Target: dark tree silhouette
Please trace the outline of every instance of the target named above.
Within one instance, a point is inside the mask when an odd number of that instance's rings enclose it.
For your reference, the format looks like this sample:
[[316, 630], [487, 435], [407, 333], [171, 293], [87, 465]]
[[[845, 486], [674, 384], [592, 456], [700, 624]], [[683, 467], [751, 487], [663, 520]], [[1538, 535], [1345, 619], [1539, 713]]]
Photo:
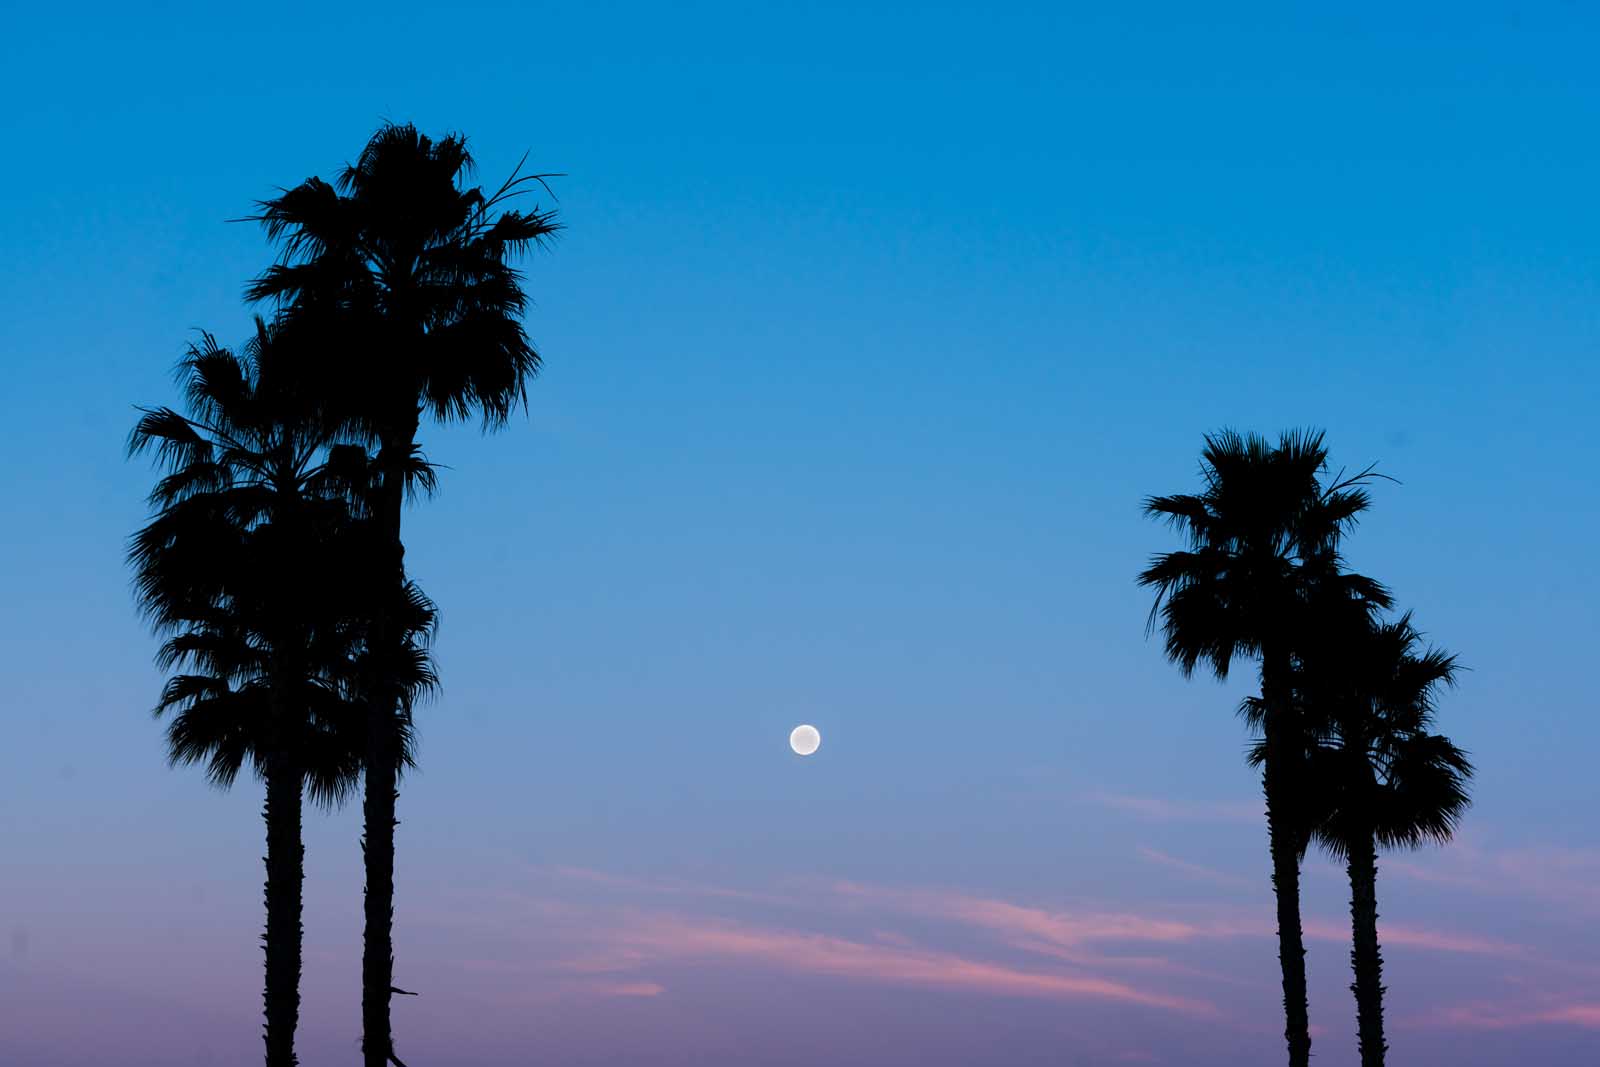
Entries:
[[1328, 457], [1321, 434], [1285, 433], [1274, 446], [1261, 437], [1227, 431], [1206, 437], [1201, 464], [1202, 492], [1148, 498], [1146, 514], [1168, 520], [1188, 539], [1188, 549], [1157, 555], [1138, 582], [1157, 591], [1149, 623], [1163, 627], [1166, 654], [1187, 677], [1203, 662], [1219, 679], [1226, 678], [1236, 656], [1258, 660], [1265, 753], [1263, 779], [1275, 897], [1290, 1067], [1308, 1067], [1311, 1046], [1299, 898], [1299, 863], [1307, 844], [1300, 808], [1304, 801], [1295, 772], [1303, 729], [1292, 698], [1299, 628], [1312, 587], [1333, 581], [1371, 608], [1387, 607], [1389, 596], [1377, 582], [1339, 571], [1339, 542], [1370, 503], [1363, 485], [1371, 470], [1323, 483]]
[[[167, 408], [145, 409], [128, 442], [132, 455], [152, 449], [167, 472], [150, 495], [156, 515], [129, 544], [138, 600], [158, 632], [168, 636], [157, 658], [162, 670], [171, 671], [155, 713], [169, 714], [168, 751], [172, 763], [202, 763], [211, 782], [226, 789], [247, 762], [266, 783], [264, 817], [267, 827], [264, 1034], [267, 1067], [293, 1067], [299, 996], [303, 870], [302, 795], [323, 808], [339, 804], [353, 789], [359, 771], [365, 723], [355, 684], [365, 658], [363, 617], [354, 609], [373, 597], [370, 523], [361, 523], [348, 507], [360, 480], [359, 450], [329, 450], [318, 417], [275, 370], [276, 332], [258, 319], [255, 337], [237, 356], [205, 335], [180, 365], [188, 415]], [[423, 642], [432, 631], [433, 609], [414, 587], [407, 592], [408, 661], [396, 668], [407, 706], [433, 685]]]
[[[403, 582], [402, 504], [408, 485], [407, 470], [419, 462], [418, 428], [424, 413], [446, 421], [480, 416], [486, 429], [502, 426], [525, 397], [526, 384], [539, 368], [539, 357], [520, 325], [526, 299], [513, 257], [547, 241], [558, 228], [552, 211], [506, 211], [505, 200], [542, 183], [542, 176], [513, 176], [492, 194], [466, 184], [473, 164], [463, 137], [451, 135], [435, 142], [407, 124], [382, 126], [333, 186], [315, 177], [261, 204], [259, 219], [284, 256], [250, 286], [249, 299], [273, 302], [323, 355], [305, 364], [346, 432], [375, 451], [376, 482], [370, 505], [385, 536], [384, 563], [394, 583]], [[363, 965], [363, 1048], [366, 1067], [381, 1067], [395, 1057], [389, 1012], [394, 970], [392, 936], [397, 754], [394, 681], [379, 669], [367, 680], [368, 730], [364, 758], [365, 943]], [[374, 648], [396, 640], [397, 626], [379, 609], [370, 626]]]
[[[1417, 650], [1421, 640], [1409, 613], [1390, 623], [1374, 624], [1363, 613], [1333, 607], [1317, 619], [1319, 635], [1298, 671], [1299, 700], [1315, 731], [1306, 754], [1305, 776], [1312, 794], [1308, 815], [1312, 836], [1328, 853], [1345, 862], [1351, 887], [1352, 963], [1362, 1067], [1383, 1067], [1387, 1052], [1383, 1023], [1382, 961], [1377, 928], [1377, 849], [1416, 848], [1429, 841], [1448, 842], [1470, 802], [1467, 787], [1474, 771], [1466, 755], [1447, 738], [1431, 732], [1438, 688], [1454, 684], [1457, 667], [1454, 657], [1438, 649]], [[1251, 722], [1260, 725], [1265, 711], [1259, 699], [1250, 699], [1243, 707]], [[1265, 762], [1265, 745], [1259, 742], [1252, 748], [1252, 762]]]

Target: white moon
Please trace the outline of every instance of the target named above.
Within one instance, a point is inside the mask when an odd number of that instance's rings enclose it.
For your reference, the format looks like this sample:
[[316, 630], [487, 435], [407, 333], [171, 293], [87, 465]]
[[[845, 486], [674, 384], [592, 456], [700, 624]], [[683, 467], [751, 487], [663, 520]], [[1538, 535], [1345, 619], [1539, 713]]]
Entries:
[[802, 724], [794, 729], [791, 733], [789, 739], [790, 746], [795, 753], [802, 756], [808, 756], [816, 752], [820, 745], [820, 733], [815, 727], [808, 724]]

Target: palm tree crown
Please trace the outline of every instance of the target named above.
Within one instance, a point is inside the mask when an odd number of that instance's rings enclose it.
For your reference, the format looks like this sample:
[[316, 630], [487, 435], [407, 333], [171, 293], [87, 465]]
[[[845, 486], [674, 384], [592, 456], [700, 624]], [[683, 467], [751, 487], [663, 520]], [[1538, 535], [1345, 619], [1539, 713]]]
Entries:
[[[333, 185], [314, 177], [262, 204], [257, 218], [285, 253], [283, 261], [272, 266], [246, 290], [249, 300], [271, 300], [298, 316], [311, 316], [328, 344], [339, 344], [340, 358], [323, 369], [339, 380], [321, 383], [345, 402], [344, 417], [378, 441], [402, 431], [421, 409], [445, 421], [480, 415], [488, 427], [503, 424], [517, 405], [525, 403], [527, 381], [539, 370], [540, 358], [520, 323], [527, 301], [513, 257], [547, 241], [560, 229], [552, 210], [506, 211], [503, 204], [548, 177], [515, 173], [493, 193], [463, 184], [474, 165], [463, 138], [453, 135], [434, 141], [409, 124], [383, 126]], [[359, 346], [344, 343], [352, 335], [361, 338]]]
[[1375, 608], [1388, 607], [1389, 596], [1378, 583], [1357, 575], [1338, 574], [1338, 542], [1371, 504], [1364, 484], [1372, 475], [1371, 469], [1322, 484], [1329, 461], [1321, 433], [1286, 432], [1275, 446], [1259, 436], [1226, 431], [1207, 436], [1201, 462], [1202, 493], [1148, 497], [1145, 513], [1166, 520], [1187, 537], [1189, 549], [1157, 555], [1139, 577], [1139, 584], [1157, 591], [1149, 621], [1153, 628], [1160, 619], [1167, 656], [1188, 676], [1202, 663], [1225, 679], [1235, 657], [1260, 658], [1269, 646], [1284, 644], [1312, 579], [1334, 577]]
[[1351, 842], [1373, 835], [1381, 848], [1415, 848], [1429, 842], [1449, 841], [1471, 800], [1466, 786], [1474, 771], [1467, 756], [1444, 736], [1432, 733], [1438, 688], [1455, 685], [1459, 667], [1454, 656], [1436, 648], [1418, 649], [1422, 638], [1408, 613], [1396, 620], [1359, 631], [1349, 641], [1328, 650], [1338, 654], [1337, 674], [1313, 682], [1310, 713], [1325, 725], [1314, 751], [1323, 758], [1334, 757], [1357, 773], [1339, 773], [1324, 794], [1329, 799], [1315, 829], [1316, 841], [1337, 858], [1347, 858]]
[[[334, 735], [351, 729], [338, 682], [359, 637], [348, 614], [338, 611], [338, 591], [350, 592], [354, 535], [343, 495], [344, 475], [323, 450], [326, 438], [271, 374], [274, 333], [259, 319], [255, 337], [236, 355], [205, 334], [180, 365], [189, 415], [167, 408], [144, 409], [129, 441], [130, 454], [153, 450], [167, 472], [150, 495], [156, 514], [129, 545], [138, 599], [151, 622], [169, 637], [157, 661], [164, 670], [189, 665], [199, 673], [173, 676], [157, 711], [182, 711], [170, 728], [175, 760], [209, 759], [208, 774], [217, 784], [230, 784], [246, 757], [259, 763], [272, 746], [267, 725], [269, 694], [302, 712], [274, 725], [289, 748], [326, 745]], [[306, 763], [310, 796], [319, 803], [335, 804], [352, 788], [355, 769], [348, 754], [327, 762]], [[206, 741], [208, 729], [217, 731], [215, 747]], [[294, 692], [282, 691], [292, 677]]]

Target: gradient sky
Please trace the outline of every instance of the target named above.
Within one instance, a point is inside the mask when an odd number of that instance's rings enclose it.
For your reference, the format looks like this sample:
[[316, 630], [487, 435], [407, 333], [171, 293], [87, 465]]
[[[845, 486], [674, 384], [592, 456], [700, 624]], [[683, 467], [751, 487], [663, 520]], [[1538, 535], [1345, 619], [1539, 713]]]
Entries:
[[[164, 769], [152, 641], [134, 613], [121, 554], [152, 474], [121, 456], [135, 405], [174, 401], [170, 372], [195, 327], [243, 338], [242, 285], [270, 256], [245, 214], [256, 197], [342, 165], [383, 117], [469, 134], [489, 183], [520, 157], [554, 172], [567, 234], [529, 264], [532, 333], [548, 359], [526, 418], [489, 440], [467, 427], [425, 433], [443, 491], [409, 516], [408, 562], [442, 607], [442, 698], [421, 715], [423, 769], [402, 794], [397, 934], [397, 1047], [412, 1064], [743, 1067], [1281, 1063], [1282, 1045], [1265, 834], [1233, 707], [1249, 680], [1183, 682], [1143, 632], [1148, 603], [1132, 576], [1173, 539], [1138, 513], [1142, 495], [1194, 487], [1201, 435], [1216, 428], [1326, 427], [1336, 462], [1392, 473], [1350, 552], [1472, 670], [1443, 705], [1442, 725], [1478, 762], [1477, 802], [1457, 845], [1384, 860], [1379, 885], [1396, 1062], [1594, 1064], [1600, 1051], [1600, 834], [1594, 827], [1597, 398], [1600, 337], [1600, 18], [1585, 4], [1355, 6], [1309, 15], [1279, 5], [426, 4], [31, 6], [11, 12], [1, 48], [1, 399], [11, 459], [0, 471], [4, 744], [0, 742], [0, 1062], [35, 1067], [238, 1064], [259, 1055], [261, 828], [255, 782], [218, 795], [193, 771]], [[359, 812], [309, 816], [303, 1064], [356, 1062], [360, 925]], [[1304, 883], [1318, 1062], [1354, 1061], [1343, 872], [1313, 856]], [[823, 750], [801, 762], [784, 745], [799, 720], [822, 728]]]

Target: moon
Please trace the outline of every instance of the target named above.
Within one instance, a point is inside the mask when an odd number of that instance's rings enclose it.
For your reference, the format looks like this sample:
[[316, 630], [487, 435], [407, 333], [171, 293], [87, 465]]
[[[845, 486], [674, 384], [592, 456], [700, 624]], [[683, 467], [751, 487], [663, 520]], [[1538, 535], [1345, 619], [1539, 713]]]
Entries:
[[820, 733], [813, 725], [803, 724], [796, 727], [791, 733], [789, 739], [790, 748], [799, 756], [808, 756], [816, 752], [820, 745]]

